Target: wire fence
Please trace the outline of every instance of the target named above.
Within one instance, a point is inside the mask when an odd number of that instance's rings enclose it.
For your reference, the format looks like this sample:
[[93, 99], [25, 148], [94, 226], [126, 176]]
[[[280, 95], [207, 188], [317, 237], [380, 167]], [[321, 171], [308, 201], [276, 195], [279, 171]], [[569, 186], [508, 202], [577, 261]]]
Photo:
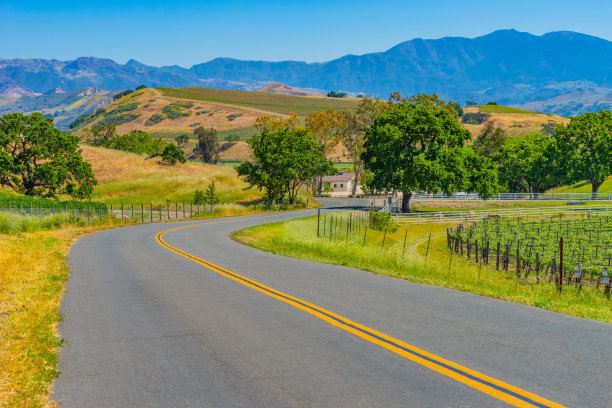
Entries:
[[13, 202], [9, 201], [0, 206], [0, 213], [42, 218], [58, 214], [65, 214], [82, 221], [89, 222], [99, 221], [112, 216], [125, 222], [139, 223], [167, 220], [187, 219], [213, 213], [215, 209], [214, 205], [186, 203], [148, 204], [130, 204], [108, 205], [101, 203], [55, 203], [46, 201], [42, 202]]
[[612, 205], [592, 205], [588, 206], [543, 207], [533, 208], [507, 208], [489, 209], [437, 212], [409, 213], [400, 213], [394, 214], [395, 222], [400, 224], [441, 223], [459, 223], [499, 218], [531, 218], [560, 215], [578, 215], [585, 214], [590, 216], [605, 215], [612, 214]]
[[[612, 193], [497, 193], [494, 197], [487, 199], [487, 201], [612, 201]], [[415, 201], [484, 201], [477, 193], [467, 193], [459, 192], [448, 196], [442, 193], [433, 194], [421, 193], [415, 193], [411, 199]]]

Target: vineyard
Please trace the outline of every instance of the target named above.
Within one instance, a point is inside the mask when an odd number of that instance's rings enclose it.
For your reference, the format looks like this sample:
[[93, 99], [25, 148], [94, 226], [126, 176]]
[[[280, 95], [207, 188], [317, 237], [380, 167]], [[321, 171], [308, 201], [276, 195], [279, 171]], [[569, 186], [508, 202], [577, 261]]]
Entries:
[[454, 229], [449, 229], [447, 235], [447, 244], [452, 253], [464, 255], [478, 263], [495, 265], [496, 269], [515, 270], [517, 279], [539, 283], [544, 281], [555, 282], [560, 286], [573, 283], [579, 288], [586, 284], [599, 288], [603, 283], [607, 295], [609, 292], [608, 270], [612, 257], [612, 216], [594, 216], [586, 214], [580, 217], [565, 218], [561, 216], [527, 220], [523, 218], [503, 219], [496, 217], [472, 223], [468, 227], [461, 225]]

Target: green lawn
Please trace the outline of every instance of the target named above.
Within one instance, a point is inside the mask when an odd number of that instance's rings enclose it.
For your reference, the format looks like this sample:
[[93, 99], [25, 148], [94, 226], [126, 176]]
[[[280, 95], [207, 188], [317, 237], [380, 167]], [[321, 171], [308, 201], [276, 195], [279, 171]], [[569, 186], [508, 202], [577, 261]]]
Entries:
[[186, 99], [198, 100], [231, 104], [260, 110], [275, 113], [288, 115], [294, 112], [301, 116], [305, 116], [313, 111], [327, 110], [333, 107], [337, 110], [349, 109], [355, 106], [360, 102], [356, 99], [311, 97], [284, 95], [261, 92], [241, 91], [191, 87], [176, 89], [159, 87], [161, 88], [155, 88], [160, 91], [164, 96]]
[[[346, 224], [349, 212], [339, 213], [326, 213], [325, 234], [322, 225], [320, 231], [322, 238], [317, 238], [317, 217], [311, 217], [283, 222], [261, 225], [236, 232], [231, 236], [236, 240], [253, 247], [280, 255], [319, 262], [359, 268], [367, 271], [426, 284], [441, 286], [547, 309], [577, 316], [612, 322], [612, 308], [601, 291], [591, 287], [579, 291], [568, 287], [560, 296], [553, 284], [544, 283], [536, 284], [515, 279], [513, 272], [496, 271], [494, 267], [479, 265], [458, 256], [450, 260], [450, 253], [446, 246], [446, 225], [419, 225], [401, 226], [397, 231], [385, 233], [368, 229], [364, 240], [365, 224], [357, 223], [347, 239]], [[333, 220], [335, 232], [333, 238], [329, 237], [331, 216], [340, 218]], [[353, 212], [353, 220], [362, 218], [358, 213]], [[431, 232], [431, 243], [428, 251], [428, 237]], [[406, 237], [405, 254], [404, 249], [404, 237]]]
[[[573, 185], [560, 187], [549, 190], [546, 192], [553, 193], [592, 193], [592, 185], [588, 182], [584, 181]], [[608, 194], [612, 193], [612, 177], [608, 177], [606, 181], [600, 186], [599, 191], [600, 194]]]
[[529, 114], [538, 113], [540, 112], [525, 110], [511, 107], [496, 105], [479, 105], [480, 111], [487, 113], [525, 113]]

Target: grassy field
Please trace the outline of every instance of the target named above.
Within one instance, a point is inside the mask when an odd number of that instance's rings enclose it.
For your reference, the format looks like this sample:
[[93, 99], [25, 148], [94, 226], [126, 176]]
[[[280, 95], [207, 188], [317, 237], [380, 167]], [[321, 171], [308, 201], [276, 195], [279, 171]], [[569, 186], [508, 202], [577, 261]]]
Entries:
[[359, 103], [359, 99], [315, 97], [283, 95], [261, 92], [240, 91], [205, 88], [188, 87], [179, 89], [165, 88], [156, 88], [164, 96], [189, 100], [204, 101], [235, 105], [241, 107], [260, 110], [264, 112], [274, 113], [284, 115], [288, 115], [294, 112], [301, 116], [305, 116], [314, 111], [326, 110], [333, 107], [337, 110], [348, 109], [355, 106]]
[[248, 185], [238, 178], [234, 169], [230, 167], [208, 165], [197, 163], [178, 164], [173, 166], [164, 165], [155, 160], [145, 161], [143, 156], [119, 151], [87, 146], [82, 146], [84, 158], [92, 165], [95, 175], [100, 183], [95, 187], [92, 199], [109, 204], [165, 204], [169, 202], [190, 202], [196, 189], [204, 189], [214, 179], [222, 203], [235, 202], [249, 202], [259, 199], [262, 195], [256, 190], [244, 190]]
[[506, 106], [494, 105], [479, 105], [478, 107], [482, 112], [489, 113], [515, 113], [536, 114], [540, 114], [537, 112], [516, 108]]
[[[553, 193], [592, 193], [592, 187], [591, 183], [585, 181], [573, 185], [560, 187], [549, 190], [546, 192]], [[599, 191], [600, 194], [608, 194], [612, 193], [612, 177], [608, 177], [604, 183], [600, 186]]]
[[[535, 285], [515, 280], [513, 273], [504, 273], [486, 266], [480, 266], [461, 258], [454, 258], [451, 263], [445, 235], [446, 225], [413, 225], [399, 228], [396, 232], [386, 234], [368, 229], [365, 247], [363, 243], [364, 230], [359, 228], [346, 241], [346, 226], [341, 227], [333, 240], [329, 238], [329, 218], [327, 218], [326, 238], [317, 238], [315, 217], [263, 225], [239, 231], [233, 234], [233, 238], [250, 246], [280, 255], [357, 268], [376, 273], [421, 283], [440, 286], [547, 309], [576, 316], [612, 322], [612, 307], [600, 291], [588, 287], [581, 292], [567, 288], [560, 296], [553, 285], [547, 283]], [[404, 235], [406, 239], [405, 255], [402, 260]], [[429, 251], [427, 249], [429, 232], [432, 236]], [[347, 213], [343, 213], [344, 226], [346, 222]], [[385, 242], [382, 250], [383, 238]]]
[[109, 220], [101, 224], [85, 226], [81, 222], [52, 215], [46, 218], [10, 216], [0, 213], [0, 225], [8, 222], [21, 224], [24, 228], [13, 228], [8, 235], [4, 229], [0, 235], [0, 328], [0, 406], [39, 407], [47, 405], [47, 397], [51, 381], [59, 374], [56, 370], [57, 356], [56, 350], [63, 344], [63, 340], [57, 337], [56, 324], [61, 321], [59, 306], [61, 295], [69, 274], [66, 259], [69, 248], [76, 239], [84, 234], [112, 226], [113, 222]]

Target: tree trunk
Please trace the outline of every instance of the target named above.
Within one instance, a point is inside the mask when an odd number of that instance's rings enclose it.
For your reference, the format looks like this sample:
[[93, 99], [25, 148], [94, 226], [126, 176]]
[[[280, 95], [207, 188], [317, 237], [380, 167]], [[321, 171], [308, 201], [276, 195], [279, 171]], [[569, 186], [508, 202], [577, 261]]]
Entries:
[[354, 164], [355, 173], [355, 177], [354, 182], [352, 188], [352, 198], [356, 198], [356, 191], [360, 181], [363, 169], [363, 165], [362, 164], [356, 165]]
[[593, 199], [597, 199], [598, 197], [598, 192], [599, 188], [603, 182], [603, 181], [596, 180], [592, 180], [592, 191]]
[[402, 203], [401, 213], [406, 213], [410, 212], [410, 201], [412, 197], [413, 193], [411, 192], [403, 192]]

